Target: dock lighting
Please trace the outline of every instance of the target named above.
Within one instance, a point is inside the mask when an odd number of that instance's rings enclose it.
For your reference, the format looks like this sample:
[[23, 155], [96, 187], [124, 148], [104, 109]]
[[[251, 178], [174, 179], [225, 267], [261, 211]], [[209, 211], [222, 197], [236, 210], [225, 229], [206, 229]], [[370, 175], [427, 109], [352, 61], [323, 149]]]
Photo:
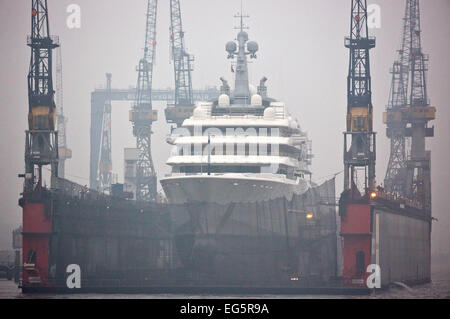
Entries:
[[370, 198], [373, 199], [375, 199], [377, 197], [377, 193], [375, 192], [371, 192], [370, 194]]
[[313, 218], [313, 214], [312, 213], [308, 213], [306, 216], [307, 219], [312, 219]]

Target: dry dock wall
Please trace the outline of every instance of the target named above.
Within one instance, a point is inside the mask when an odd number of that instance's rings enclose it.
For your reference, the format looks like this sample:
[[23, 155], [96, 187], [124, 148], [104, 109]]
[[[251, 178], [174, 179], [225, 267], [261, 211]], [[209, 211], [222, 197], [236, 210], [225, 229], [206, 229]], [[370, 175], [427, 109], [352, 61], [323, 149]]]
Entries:
[[308, 282], [326, 282], [337, 273], [336, 257], [337, 253], [336, 214], [334, 204], [334, 181], [329, 181], [301, 195], [294, 195], [291, 200], [280, 198], [268, 201], [249, 203], [232, 203], [225, 205], [210, 203], [189, 204], [185, 206], [189, 214], [181, 214], [177, 206], [172, 206], [176, 211], [171, 213], [171, 217], [178, 254], [184, 265], [189, 266], [198, 273], [212, 278], [216, 284], [276, 284], [292, 280]]
[[379, 265], [381, 269], [381, 282], [382, 286], [386, 286], [394, 282], [400, 282], [412, 284], [417, 283], [429, 282], [431, 277], [430, 268], [431, 244], [431, 221], [425, 217], [413, 216], [404, 209], [395, 210], [375, 205], [372, 217], [373, 218], [372, 247], [372, 262]]
[[[68, 265], [75, 264], [80, 266], [82, 287], [141, 287], [181, 285], [233, 285], [237, 287], [267, 286], [318, 285], [336, 275], [336, 214], [334, 204], [334, 180], [329, 181], [289, 200], [284, 198], [263, 202], [231, 205], [227, 206], [199, 204], [191, 205], [175, 205], [143, 203], [103, 195], [66, 180], [58, 179], [58, 190], [44, 192], [45, 196], [33, 203], [23, 201], [24, 213], [24, 226], [32, 223], [33, 227], [43, 224], [33, 219], [35, 214], [42, 211], [52, 229], [46, 231], [46, 246], [33, 255], [36, 261], [27, 270], [33, 277], [41, 277], [39, 283], [53, 287], [65, 287]], [[24, 287], [32, 287], [33, 283], [24, 279]], [[24, 246], [24, 257], [33, 247]], [[30, 245], [37, 243], [33, 236], [28, 241]], [[37, 210], [34, 205], [38, 205], [43, 209]], [[308, 219], [310, 213], [313, 217]]]
[[52, 235], [50, 239], [49, 274], [51, 284], [65, 285], [66, 267], [71, 264], [76, 264], [80, 266], [83, 285], [94, 286], [122, 286], [127, 285], [140, 286], [150, 279], [161, 277], [163, 272], [167, 272], [177, 266], [173, 251], [170, 221], [163, 206], [149, 203], [138, 203], [108, 196], [102, 195], [65, 180], [59, 179], [59, 191], [53, 196], [52, 225]]

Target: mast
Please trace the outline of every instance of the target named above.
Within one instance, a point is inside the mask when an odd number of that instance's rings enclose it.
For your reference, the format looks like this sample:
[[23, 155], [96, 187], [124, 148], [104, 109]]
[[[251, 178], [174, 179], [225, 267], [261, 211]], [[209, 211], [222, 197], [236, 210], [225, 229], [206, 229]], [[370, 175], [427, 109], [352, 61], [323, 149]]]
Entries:
[[234, 29], [239, 29], [239, 32], [237, 36], [237, 42], [231, 41], [226, 44], [226, 50], [228, 53], [228, 59], [234, 59], [236, 55], [236, 67], [234, 99], [235, 99], [234, 103], [240, 103], [245, 105], [249, 104], [250, 98], [249, 84], [248, 67], [247, 54], [252, 58], [256, 58], [256, 53], [258, 50], [258, 44], [255, 42], [249, 40], [247, 32], [243, 30], [248, 29], [244, 24], [243, 19], [249, 17], [248, 15], [244, 15], [241, 8], [241, 13], [234, 16], [240, 19], [240, 26]]

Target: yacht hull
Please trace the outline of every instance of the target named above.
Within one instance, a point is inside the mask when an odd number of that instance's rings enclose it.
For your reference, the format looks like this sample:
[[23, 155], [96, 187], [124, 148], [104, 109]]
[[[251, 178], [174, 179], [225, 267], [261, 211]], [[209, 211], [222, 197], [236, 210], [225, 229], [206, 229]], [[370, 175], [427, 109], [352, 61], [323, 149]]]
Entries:
[[[334, 180], [327, 182], [320, 186], [312, 187], [304, 180], [302, 184], [288, 185], [262, 179], [241, 179], [210, 176], [195, 178], [189, 177], [183, 178], [171, 178], [161, 181], [168, 197], [184, 200], [176, 205], [170, 203], [169, 207], [174, 235], [174, 241], [179, 260], [189, 276], [196, 276], [203, 281], [219, 284], [246, 285], [264, 285], [289, 284], [301, 277], [302, 285], [313, 286], [322, 284], [336, 275], [336, 260], [337, 248], [335, 208], [324, 204], [322, 199], [334, 197]], [[309, 213], [314, 215], [313, 219], [306, 218]]]
[[210, 176], [206, 175], [192, 176], [176, 176], [167, 178], [161, 180], [161, 184], [170, 203], [173, 204], [198, 203], [214, 203], [224, 205], [231, 203], [252, 203], [283, 198], [290, 200], [294, 194], [300, 195], [306, 192], [310, 187], [310, 183], [303, 179], [299, 179], [296, 181], [282, 181], [261, 177], [256, 177], [240, 176], [236, 174]]

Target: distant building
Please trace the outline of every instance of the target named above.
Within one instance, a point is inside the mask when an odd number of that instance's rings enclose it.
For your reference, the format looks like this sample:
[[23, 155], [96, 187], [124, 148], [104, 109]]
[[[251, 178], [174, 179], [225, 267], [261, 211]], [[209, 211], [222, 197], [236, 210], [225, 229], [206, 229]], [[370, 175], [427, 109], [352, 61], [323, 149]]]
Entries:
[[132, 193], [133, 195], [132, 199], [136, 199], [136, 173], [137, 163], [139, 155], [139, 150], [136, 148], [124, 148], [124, 184], [123, 191], [128, 193]]

